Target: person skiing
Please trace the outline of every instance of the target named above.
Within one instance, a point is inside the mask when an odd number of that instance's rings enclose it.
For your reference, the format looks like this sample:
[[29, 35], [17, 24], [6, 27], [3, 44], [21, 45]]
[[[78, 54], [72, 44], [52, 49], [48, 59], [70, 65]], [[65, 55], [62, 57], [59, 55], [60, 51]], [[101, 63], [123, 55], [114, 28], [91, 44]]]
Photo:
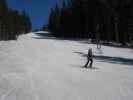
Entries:
[[[93, 57], [92, 48], [89, 48], [87, 56], [87, 61], [84, 67], [87, 68], [88, 66], [88, 65], [89, 64], [89, 66], [89, 68], [92, 68], [93, 61]], [[89, 62], [90, 62], [90, 64], [89, 63]]]

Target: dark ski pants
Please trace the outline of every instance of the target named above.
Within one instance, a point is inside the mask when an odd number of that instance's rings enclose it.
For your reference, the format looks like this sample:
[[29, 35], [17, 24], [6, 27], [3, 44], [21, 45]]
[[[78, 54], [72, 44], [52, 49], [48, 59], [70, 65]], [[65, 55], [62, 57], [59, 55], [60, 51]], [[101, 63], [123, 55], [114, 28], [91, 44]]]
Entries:
[[88, 59], [87, 62], [84, 67], [87, 68], [87, 67], [89, 63], [90, 61], [90, 63], [89, 67], [92, 68], [93, 60], [94, 59]]

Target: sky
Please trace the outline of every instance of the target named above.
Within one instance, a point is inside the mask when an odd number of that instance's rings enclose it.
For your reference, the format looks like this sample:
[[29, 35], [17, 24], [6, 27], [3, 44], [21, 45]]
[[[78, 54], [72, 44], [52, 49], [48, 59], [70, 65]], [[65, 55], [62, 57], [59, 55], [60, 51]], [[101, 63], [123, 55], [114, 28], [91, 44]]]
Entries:
[[42, 27], [43, 25], [48, 23], [48, 16], [50, 12], [50, 9], [55, 6], [56, 3], [59, 3], [59, 0], [7, 0], [8, 6], [11, 8], [16, 9], [20, 11], [25, 10], [29, 15], [31, 19], [32, 23], [32, 28], [35, 29]]

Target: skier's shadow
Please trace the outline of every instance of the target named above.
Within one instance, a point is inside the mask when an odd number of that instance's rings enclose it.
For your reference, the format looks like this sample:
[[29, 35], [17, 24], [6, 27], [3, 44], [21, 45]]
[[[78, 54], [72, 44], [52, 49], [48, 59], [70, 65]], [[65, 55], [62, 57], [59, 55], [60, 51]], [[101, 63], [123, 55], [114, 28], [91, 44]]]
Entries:
[[[106, 62], [116, 64], [130, 65], [133, 65], [133, 59], [120, 57], [114, 57], [99, 55], [94, 55], [94, 60], [97, 60], [101, 62]], [[73, 52], [76, 53], [83, 57], [87, 57], [87, 54], [86, 54], [82, 52]]]

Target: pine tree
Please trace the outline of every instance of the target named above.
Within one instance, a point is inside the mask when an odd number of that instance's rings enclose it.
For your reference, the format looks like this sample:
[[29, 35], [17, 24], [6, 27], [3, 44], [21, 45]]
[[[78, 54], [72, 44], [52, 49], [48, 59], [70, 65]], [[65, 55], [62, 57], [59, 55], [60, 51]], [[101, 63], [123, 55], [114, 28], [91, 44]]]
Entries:
[[18, 35], [29, 32], [31, 29], [31, 22], [29, 17], [26, 13], [25, 11], [24, 14], [22, 14], [16, 10], [9, 9], [7, 5], [6, 0], [0, 0], [0, 13], [1, 11], [0, 16], [0, 40], [6, 40], [17, 39]]
[[[63, 1], [61, 9], [60, 8], [60, 7], [56, 7], [52, 9], [50, 14], [49, 21], [49, 30], [53, 31], [54, 33], [57, 32], [58, 34], [58, 36], [68, 37], [72, 37], [77, 38], [75, 37], [90, 38], [105, 41], [107, 42], [112, 41], [119, 42], [123, 44], [132, 40], [132, 36], [133, 24], [132, 26], [133, 21], [131, 20], [133, 15], [132, 13], [133, 7], [132, 9], [133, 4], [131, 0], [85, 0], [67, 0]], [[128, 37], [131, 36], [130, 38]]]

